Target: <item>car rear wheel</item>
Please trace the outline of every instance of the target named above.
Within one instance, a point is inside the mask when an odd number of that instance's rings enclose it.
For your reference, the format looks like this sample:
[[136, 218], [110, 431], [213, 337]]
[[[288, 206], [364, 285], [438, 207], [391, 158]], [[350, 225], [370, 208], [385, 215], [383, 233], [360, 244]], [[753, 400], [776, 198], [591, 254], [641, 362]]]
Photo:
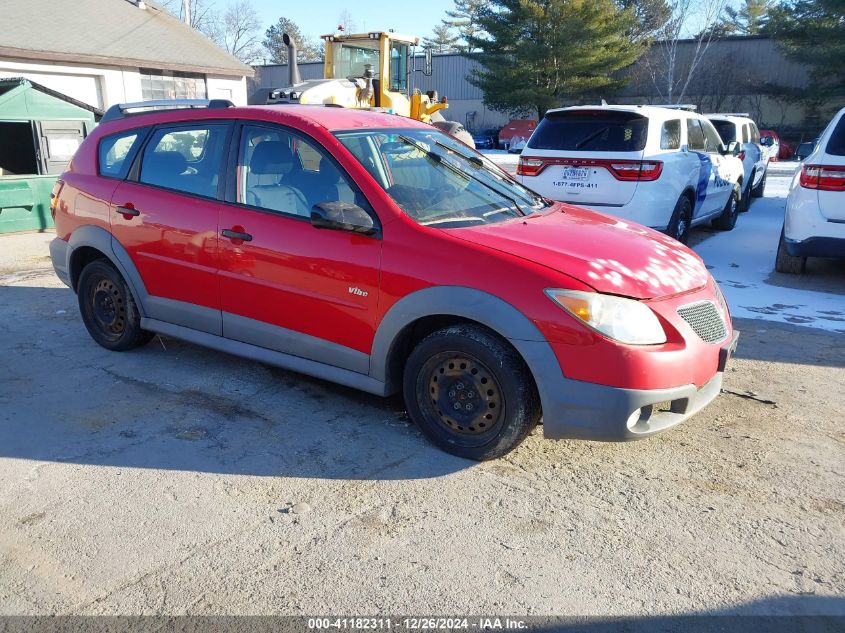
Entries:
[[458, 456], [479, 461], [498, 458], [518, 446], [537, 424], [541, 416], [539, 396], [527, 366], [515, 350], [487, 329], [472, 324], [461, 324], [435, 331], [420, 342], [409, 356], [404, 373], [404, 396], [409, 415], [429, 440], [445, 451]]
[[98, 259], [85, 266], [79, 278], [77, 293], [81, 316], [90, 335], [98, 344], [112, 351], [126, 351], [146, 344], [155, 334], [140, 328], [140, 315], [131, 293], [124, 279], [111, 263], [103, 259]]
[[[767, 174], [766, 170], [757, 186], [752, 189], [751, 194], [752, 198], [759, 198], [763, 197], [766, 182]], [[750, 205], [750, 199], [749, 202]]]
[[677, 202], [671, 219], [666, 231], [667, 234], [683, 244], [688, 243], [692, 219], [692, 205], [688, 197], [684, 195]]
[[805, 273], [807, 257], [793, 256], [788, 253], [785, 247], [785, 235], [782, 228], [776, 256], [775, 268], [777, 272], [789, 274], [801, 274]]
[[740, 204], [738, 187], [735, 187], [726, 203], [725, 207], [721, 215], [712, 222], [712, 225], [719, 230], [729, 231], [734, 228], [738, 217]]

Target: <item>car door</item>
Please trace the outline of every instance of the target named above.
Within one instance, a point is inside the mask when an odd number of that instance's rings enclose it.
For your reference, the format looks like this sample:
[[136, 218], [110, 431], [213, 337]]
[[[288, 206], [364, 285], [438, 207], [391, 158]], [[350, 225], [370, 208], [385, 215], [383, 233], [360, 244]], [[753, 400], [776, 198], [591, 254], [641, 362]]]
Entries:
[[715, 213], [724, 207], [731, 189], [731, 185], [724, 177], [725, 171], [724, 158], [719, 152], [721, 141], [718, 134], [709, 122], [694, 118], [687, 118], [688, 148], [698, 157], [699, 167], [698, 181], [696, 187], [696, 205], [694, 211], [694, 218], [705, 217]]
[[738, 158], [732, 155], [723, 155], [724, 145], [718, 133], [710, 121], [703, 119], [699, 120], [705, 139], [705, 152], [710, 158], [713, 168], [708, 189], [708, 198], [713, 197], [712, 204], [706, 205], [714, 212], [720, 212], [725, 206], [736, 183], [741, 175], [742, 163]]
[[112, 234], [127, 252], [139, 274], [149, 296], [144, 299], [144, 307], [148, 317], [220, 335], [222, 331], [218, 282], [219, 255], [218, 250], [218, 224], [222, 194], [220, 173], [230, 136], [232, 124], [217, 122], [200, 122], [156, 127], [151, 132], [127, 179], [119, 184], [112, 197], [111, 214]]
[[310, 211], [315, 204], [335, 201], [359, 204], [378, 222], [365, 198], [338, 163], [313, 140], [285, 127], [245, 124], [240, 130], [230, 184], [220, 218], [221, 240], [220, 286], [224, 337], [363, 373], [368, 371], [378, 298], [381, 251], [380, 235], [364, 235], [346, 231], [317, 228], [311, 224]]
[[765, 149], [761, 144], [760, 133], [756, 125], [753, 121], [749, 123], [750, 145], [750, 151], [753, 153], [756, 160], [755, 165], [755, 180], [752, 186], [757, 186], [760, 181], [763, 177], [767, 168], [767, 158]]

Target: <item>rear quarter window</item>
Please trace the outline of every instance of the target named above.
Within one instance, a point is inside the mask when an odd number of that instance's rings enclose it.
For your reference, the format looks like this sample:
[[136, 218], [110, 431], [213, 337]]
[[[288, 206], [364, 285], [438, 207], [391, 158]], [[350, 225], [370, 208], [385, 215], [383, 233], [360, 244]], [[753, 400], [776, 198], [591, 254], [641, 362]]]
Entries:
[[98, 169], [100, 175], [121, 179], [125, 178], [143, 135], [140, 130], [134, 130], [105, 137], [100, 140], [98, 154]]
[[661, 131], [660, 149], [679, 149], [681, 145], [681, 123], [679, 119], [664, 121]]
[[548, 114], [540, 123], [528, 143], [529, 148], [541, 150], [627, 152], [644, 150], [647, 138], [648, 119], [636, 113], [605, 111], [566, 111]]
[[827, 144], [826, 153], [838, 156], [845, 156], [845, 114], [839, 120]]

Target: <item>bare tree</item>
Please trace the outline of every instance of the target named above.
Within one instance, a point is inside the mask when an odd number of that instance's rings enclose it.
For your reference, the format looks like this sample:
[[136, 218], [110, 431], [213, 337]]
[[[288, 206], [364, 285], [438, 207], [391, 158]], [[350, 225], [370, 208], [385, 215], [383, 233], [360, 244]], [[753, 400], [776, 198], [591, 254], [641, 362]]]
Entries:
[[214, 22], [214, 31], [211, 35], [212, 40], [231, 54], [247, 64], [255, 62], [261, 58], [263, 52], [260, 33], [261, 22], [255, 9], [248, 0], [239, 0], [229, 5], [221, 16]]
[[338, 17], [338, 26], [342, 26], [345, 33], [350, 34], [356, 33], [358, 29], [358, 25], [348, 10], [343, 10]]
[[213, 0], [160, 0], [160, 5], [169, 12], [193, 28], [210, 37], [213, 33], [216, 27], [216, 23], [218, 19]]
[[[649, 65], [654, 86], [661, 98], [669, 103], [680, 103], [686, 95], [691, 81], [699, 69], [715, 35], [714, 25], [721, 19], [727, 0], [675, 0], [672, 5], [672, 17], [666, 24], [644, 62]], [[689, 55], [683, 55], [687, 59], [679, 60], [679, 53], [682, 47], [690, 46]], [[696, 34], [684, 39], [687, 34]]]

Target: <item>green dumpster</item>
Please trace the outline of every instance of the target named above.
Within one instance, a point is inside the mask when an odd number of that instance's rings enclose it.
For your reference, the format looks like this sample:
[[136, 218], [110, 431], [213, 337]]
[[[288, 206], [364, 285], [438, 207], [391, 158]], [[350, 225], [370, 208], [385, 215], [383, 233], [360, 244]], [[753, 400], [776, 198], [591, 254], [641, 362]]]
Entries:
[[50, 210], [50, 194], [57, 177], [63, 171], [76, 149], [102, 115], [102, 111], [24, 78], [0, 79], [0, 233], [30, 230], [43, 230], [53, 226]]

